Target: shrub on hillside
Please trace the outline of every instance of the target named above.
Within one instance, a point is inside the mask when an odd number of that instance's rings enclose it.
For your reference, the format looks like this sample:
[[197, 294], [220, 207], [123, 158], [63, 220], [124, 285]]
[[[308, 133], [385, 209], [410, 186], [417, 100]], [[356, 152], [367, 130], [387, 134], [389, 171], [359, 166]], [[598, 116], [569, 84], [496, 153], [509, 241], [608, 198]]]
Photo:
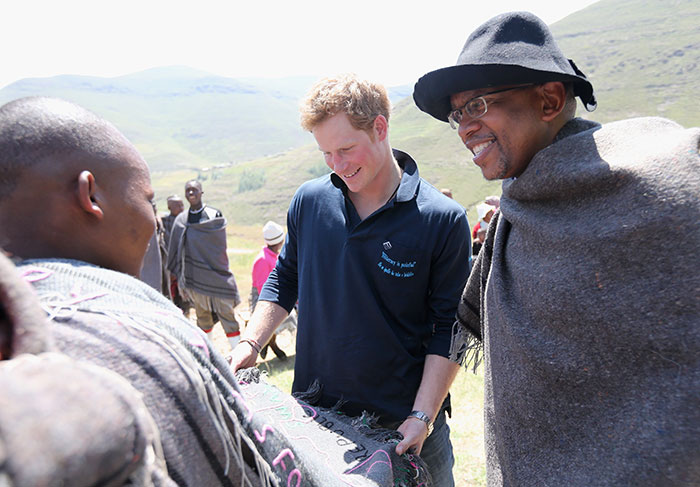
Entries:
[[239, 181], [238, 192], [241, 193], [248, 191], [256, 190], [264, 186], [265, 182], [265, 175], [264, 171], [258, 170], [244, 170]]

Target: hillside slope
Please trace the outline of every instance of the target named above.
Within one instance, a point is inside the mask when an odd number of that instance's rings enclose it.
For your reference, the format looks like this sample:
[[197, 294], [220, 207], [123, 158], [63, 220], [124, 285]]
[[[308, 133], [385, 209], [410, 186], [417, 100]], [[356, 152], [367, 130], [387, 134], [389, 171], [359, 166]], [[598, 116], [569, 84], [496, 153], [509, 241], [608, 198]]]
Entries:
[[[270, 217], [282, 222], [292, 193], [303, 181], [327, 172], [311, 136], [300, 129], [298, 122], [298, 101], [316, 79], [309, 77], [270, 79], [230, 79], [183, 67], [166, 67], [115, 78], [72, 76], [22, 80], [0, 90], [0, 103], [22, 96], [39, 94], [57, 96], [77, 102], [112, 121], [135, 143], [150, 165], [160, 209], [168, 193], [181, 193], [186, 179], [202, 178], [208, 202], [223, 209], [234, 222], [258, 225]], [[579, 108], [579, 115], [602, 122], [634, 116], [666, 115], [686, 126], [700, 126], [700, 3], [696, 0], [602, 0], [553, 24], [552, 29], [565, 54], [574, 60], [593, 82], [600, 106], [590, 114]], [[390, 88], [390, 96], [395, 104], [391, 122], [391, 144], [408, 152], [417, 160], [422, 176], [437, 187], [451, 187], [457, 201], [469, 209], [487, 194], [500, 192], [498, 182], [485, 182], [453, 130], [416, 109], [410, 96], [411, 86]]]
[[603, 122], [636, 116], [657, 115], [673, 119], [685, 126], [700, 126], [700, 103], [697, 96], [700, 91], [700, 3], [696, 0], [602, 0], [553, 24], [552, 30], [563, 51], [586, 73], [594, 85], [600, 106], [590, 117]]

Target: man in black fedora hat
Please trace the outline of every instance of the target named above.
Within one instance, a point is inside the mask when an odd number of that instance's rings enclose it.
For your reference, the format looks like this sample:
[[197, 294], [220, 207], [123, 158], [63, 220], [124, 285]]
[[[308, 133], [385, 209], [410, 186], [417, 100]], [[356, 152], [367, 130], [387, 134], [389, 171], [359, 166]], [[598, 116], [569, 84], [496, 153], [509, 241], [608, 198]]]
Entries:
[[[457, 309], [461, 335], [454, 336], [453, 347], [464, 365], [485, 363], [487, 476], [489, 485], [696, 485], [700, 484], [700, 409], [696, 398], [700, 385], [700, 292], [698, 252], [700, 248], [700, 156], [700, 129], [687, 129], [662, 118], [639, 118], [603, 125], [575, 117], [577, 96], [589, 111], [597, 106], [591, 82], [558, 48], [546, 24], [530, 13], [514, 11], [489, 20], [470, 34], [456, 65], [427, 73], [415, 85], [414, 100], [420, 109], [453, 126], [487, 179], [503, 179], [503, 194]], [[662, 219], [673, 234], [674, 252], [669, 252], [654, 236]]]

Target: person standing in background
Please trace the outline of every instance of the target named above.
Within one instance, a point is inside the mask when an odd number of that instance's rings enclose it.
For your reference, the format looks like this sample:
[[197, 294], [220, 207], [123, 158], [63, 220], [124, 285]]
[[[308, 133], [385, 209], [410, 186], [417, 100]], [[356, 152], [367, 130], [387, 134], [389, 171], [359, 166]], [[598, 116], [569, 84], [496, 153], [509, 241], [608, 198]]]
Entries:
[[174, 221], [177, 216], [184, 211], [184, 201], [177, 195], [172, 195], [167, 198], [167, 205], [169, 212], [169, 214], [161, 218], [165, 236], [165, 241], [166, 249], [169, 245], [170, 237]]
[[[266, 244], [257, 256], [254, 262], [252, 270], [252, 284], [250, 300], [250, 312], [253, 313], [258, 300], [259, 294], [265, 282], [275, 266], [280, 252], [284, 243], [284, 229], [278, 224], [272, 221], [268, 221], [263, 228], [263, 237]], [[287, 321], [293, 321], [295, 326], [296, 322], [291, 314], [272, 336], [268, 344], [263, 347], [260, 353], [261, 358], [265, 358], [268, 347], [272, 349], [276, 356], [284, 361], [287, 357], [286, 353], [280, 349], [276, 342], [277, 334]]]
[[212, 331], [216, 321], [220, 321], [232, 348], [239, 342], [240, 332], [234, 309], [240, 302], [236, 281], [229, 268], [229, 262], [227, 254], [226, 229], [227, 221], [219, 210], [204, 204], [202, 200], [202, 184], [196, 180], [189, 180], [185, 186], [185, 195], [190, 205], [189, 211], [181, 213], [175, 219], [171, 234], [168, 252], [168, 270], [176, 276], [179, 289], [194, 305], [196, 313], [198, 326], [208, 334]]

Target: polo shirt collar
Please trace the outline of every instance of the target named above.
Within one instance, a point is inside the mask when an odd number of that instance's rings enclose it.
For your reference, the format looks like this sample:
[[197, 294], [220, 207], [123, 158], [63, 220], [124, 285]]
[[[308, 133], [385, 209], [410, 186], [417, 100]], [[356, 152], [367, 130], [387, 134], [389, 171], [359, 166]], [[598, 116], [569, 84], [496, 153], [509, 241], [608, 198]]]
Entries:
[[[396, 149], [392, 149], [393, 155], [399, 165], [402, 169], [403, 173], [396, 196], [396, 202], [404, 202], [412, 200], [416, 196], [419, 183], [419, 173], [416, 162], [406, 153]], [[347, 187], [340, 177], [331, 172], [330, 178], [333, 185], [342, 190], [343, 194], [347, 196]]]

